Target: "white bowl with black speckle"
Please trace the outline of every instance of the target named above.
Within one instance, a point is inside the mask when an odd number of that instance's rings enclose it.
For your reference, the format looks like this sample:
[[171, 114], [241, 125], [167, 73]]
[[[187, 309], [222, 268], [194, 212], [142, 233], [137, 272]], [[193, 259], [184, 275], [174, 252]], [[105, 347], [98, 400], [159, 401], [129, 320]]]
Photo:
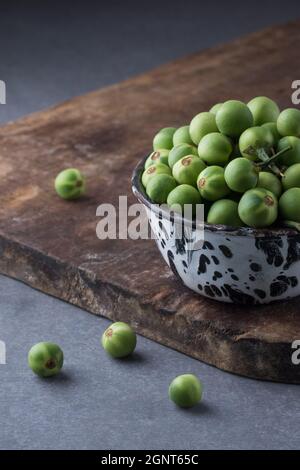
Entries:
[[219, 301], [244, 304], [265, 304], [270, 302], [292, 298], [300, 295], [300, 234], [293, 229], [283, 228], [254, 229], [246, 227], [235, 228], [221, 225], [204, 224], [204, 241], [200, 249], [198, 241], [203, 235], [202, 227], [189, 223], [185, 224], [181, 239], [177, 236], [179, 227], [184, 220], [179, 217], [175, 220], [165, 211], [153, 206], [153, 202], [149, 199], [144, 190], [141, 180], [145, 159], [135, 168], [132, 179], [132, 188], [136, 197], [145, 207], [151, 227], [155, 235], [157, 245], [163, 257], [174, 273], [188, 287], [199, 294]]

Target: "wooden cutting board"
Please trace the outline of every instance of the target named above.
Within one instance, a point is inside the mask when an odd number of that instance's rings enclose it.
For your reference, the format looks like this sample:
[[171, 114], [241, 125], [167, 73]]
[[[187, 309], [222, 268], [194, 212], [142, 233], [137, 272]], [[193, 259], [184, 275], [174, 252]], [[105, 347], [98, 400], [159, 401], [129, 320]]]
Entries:
[[[151, 150], [152, 137], [160, 127], [178, 126], [189, 122], [194, 115], [217, 102], [232, 98], [247, 100], [256, 95], [268, 95], [284, 107], [291, 105], [291, 81], [300, 78], [300, 21], [283, 26], [274, 27], [221, 46], [189, 56], [122, 83], [68, 101], [0, 128], [0, 252], [0, 271], [47, 293], [79, 306], [96, 314], [129, 322], [143, 335], [225, 370], [255, 378], [300, 383], [300, 366], [293, 365], [291, 343], [300, 337], [300, 317], [299, 300], [262, 307], [242, 307], [211, 301], [191, 292], [177, 281], [162, 259], [153, 241], [114, 240], [101, 241], [96, 238], [96, 208], [102, 202], [118, 203], [118, 195], [128, 194], [134, 203], [130, 185], [131, 173], [138, 160]], [[80, 201], [67, 202], [58, 198], [53, 189], [53, 179], [60, 170], [69, 167], [77, 167], [83, 171], [88, 181], [88, 195]]]

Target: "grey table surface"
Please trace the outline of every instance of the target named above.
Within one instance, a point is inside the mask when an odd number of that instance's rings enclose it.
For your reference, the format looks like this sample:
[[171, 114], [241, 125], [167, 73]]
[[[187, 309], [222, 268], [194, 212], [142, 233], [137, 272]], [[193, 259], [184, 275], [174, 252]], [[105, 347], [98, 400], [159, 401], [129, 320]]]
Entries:
[[[7, 364], [0, 366], [0, 449], [297, 449], [300, 445], [299, 408], [300, 386], [260, 382], [228, 374], [143, 338], [138, 338], [137, 352], [130, 360], [116, 361], [107, 357], [100, 345], [101, 335], [108, 321], [38, 292], [18, 282], [1, 276], [0, 281], [0, 339], [7, 344]], [[7, 88], [7, 105], [0, 105], [0, 122], [5, 122], [79, 94], [116, 82], [177, 57], [239, 36], [271, 24], [300, 17], [299, 0], [285, 2], [284, 10], [280, 1], [262, 1], [256, 5], [243, 2], [180, 2], [115, 2], [16, 1], [0, 2], [0, 42], [1, 46], [0, 79], [5, 80]], [[27, 368], [27, 353], [32, 344], [42, 340], [51, 340], [60, 344], [66, 354], [64, 372], [55, 379], [42, 380], [33, 375]], [[204, 400], [200, 406], [188, 411], [178, 409], [167, 399], [168, 384], [177, 374], [193, 372], [204, 382]]]

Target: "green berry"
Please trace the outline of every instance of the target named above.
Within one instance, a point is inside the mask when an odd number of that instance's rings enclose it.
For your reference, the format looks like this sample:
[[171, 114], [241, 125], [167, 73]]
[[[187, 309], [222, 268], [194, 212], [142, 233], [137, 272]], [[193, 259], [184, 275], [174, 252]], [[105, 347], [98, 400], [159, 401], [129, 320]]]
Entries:
[[258, 179], [258, 172], [253, 162], [245, 158], [240, 157], [233, 160], [226, 166], [225, 171], [225, 180], [229, 188], [233, 191], [240, 193], [242, 193], [256, 186]]
[[239, 227], [244, 225], [239, 216], [238, 211], [238, 202], [234, 201], [230, 199], [220, 199], [212, 204], [208, 213], [207, 218], [207, 222], [210, 224], [219, 224], [226, 225], [234, 227]]
[[115, 322], [108, 327], [105, 331], [102, 336], [102, 345], [105, 351], [110, 355], [115, 358], [121, 358], [126, 357], [133, 353], [135, 349], [137, 340], [136, 335], [132, 328], [127, 324], [123, 322]]
[[271, 133], [273, 138], [273, 145], [277, 145], [278, 141], [280, 140], [281, 136], [278, 131], [277, 126], [278, 125], [274, 122], [268, 122], [264, 124], [261, 127], [268, 129]]
[[200, 402], [202, 397], [202, 393], [203, 387], [199, 379], [195, 375], [189, 374], [185, 374], [177, 377], [172, 381], [169, 387], [169, 397], [176, 405], [180, 407], [187, 408], [194, 406]]
[[61, 198], [66, 199], [76, 199], [83, 195], [85, 191], [85, 182], [83, 177], [79, 170], [71, 168], [62, 171], [58, 174], [55, 180], [54, 186], [57, 193]]
[[291, 136], [300, 137], [300, 110], [293, 108], [287, 108], [281, 112], [278, 118], [277, 122], [277, 126], [279, 133], [283, 136]]
[[169, 154], [168, 160], [168, 164], [172, 169], [175, 164], [178, 161], [182, 158], [188, 155], [193, 155], [198, 156], [198, 152], [196, 147], [192, 145], [186, 144], [179, 144], [181, 145], [177, 145], [172, 148]]
[[180, 127], [176, 130], [173, 136], [173, 145], [175, 146], [181, 144], [188, 144], [192, 145], [193, 143], [189, 133], [189, 125], [188, 125]]
[[199, 192], [195, 187], [185, 184], [181, 184], [171, 191], [168, 196], [167, 201], [168, 206], [173, 210], [182, 213], [184, 209], [184, 205], [188, 204], [193, 206], [193, 214], [195, 214], [196, 205], [201, 203], [201, 197]]
[[177, 186], [175, 179], [171, 176], [167, 174], [157, 174], [151, 178], [147, 183], [146, 192], [150, 199], [155, 203], [159, 204], [163, 204], [167, 202], [167, 198], [169, 193]]
[[223, 103], [215, 103], [217, 104], [213, 105], [209, 111], [211, 113], [212, 113], [216, 115], [218, 111], [221, 107]]
[[273, 135], [269, 129], [265, 127], [261, 126], [255, 126], [257, 127], [252, 127], [245, 130], [241, 135], [239, 139], [239, 145], [240, 151], [242, 156], [246, 158], [255, 160], [257, 157], [249, 154], [247, 151], [249, 147], [258, 148], [263, 147], [268, 151], [274, 144]]
[[249, 127], [253, 126], [253, 117], [248, 107], [243, 102], [235, 100], [230, 100], [223, 103], [223, 104], [218, 111], [216, 117], [216, 123], [219, 131], [224, 134], [230, 137], [237, 138]]
[[28, 363], [33, 372], [41, 377], [48, 377], [53, 376], [58, 374], [62, 368], [64, 359], [63, 352], [60, 347], [56, 344], [51, 342], [41, 342], [34, 345], [30, 350], [28, 354]]
[[282, 178], [282, 184], [285, 192], [286, 191], [292, 187], [300, 188], [300, 163], [296, 163], [288, 168], [285, 172], [283, 177]]
[[202, 138], [199, 144], [198, 149], [198, 154], [200, 158], [210, 165], [225, 165], [228, 161], [233, 149], [230, 139], [224, 135], [217, 132], [213, 132], [208, 134]]
[[279, 198], [282, 192], [282, 185], [278, 177], [274, 174], [270, 172], [265, 171], [261, 171], [258, 176], [258, 177], [257, 187], [263, 188], [268, 190], [272, 192], [277, 198]]
[[267, 97], [261, 96], [253, 98], [247, 105], [248, 106], [253, 116], [254, 122], [254, 126], [259, 126], [265, 123], [276, 122], [280, 113], [279, 107], [274, 101]]
[[146, 189], [147, 185], [151, 178], [152, 178], [156, 175], [161, 174], [165, 174], [172, 175], [171, 170], [168, 166], [161, 163], [157, 163], [159, 164], [152, 165], [145, 170], [142, 175], [142, 184]]
[[295, 188], [291, 188], [284, 192], [281, 197], [279, 201], [279, 209], [280, 215], [282, 219], [296, 222], [300, 222], [300, 188], [296, 187]]
[[177, 183], [182, 184], [186, 184], [196, 186], [198, 174], [205, 168], [205, 163], [198, 157], [193, 155], [189, 155], [184, 157], [175, 163], [172, 170], [173, 176], [177, 182]]
[[201, 112], [193, 118], [190, 124], [189, 130], [192, 141], [197, 145], [198, 145], [201, 139], [207, 134], [213, 132], [217, 132], [218, 130], [216, 123], [216, 118], [215, 114], [208, 112]]
[[160, 149], [155, 151], [154, 151], [150, 154], [145, 163], [145, 169], [154, 164], [161, 163], [168, 165], [168, 156], [170, 151], [167, 149]]
[[173, 146], [173, 136], [176, 130], [177, 129], [172, 127], [168, 127], [160, 130], [155, 136], [153, 140], [153, 150], [166, 149], [170, 150]]
[[286, 152], [277, 159], [277, 163], [286, 166], [290, 166], [297, 163], [300, 163], [300, 139], [297, 137], [291, 136], [287, 136], [282, 138], [281, 138], [278, 143], [277, 150], [278, 151], [282, 150], [287, 147], [291, 146], [292, 148]]
[[242, 221], [247, 225], [254, 228], [263, 228], [272, 225], [276, 221], [278, 214], [278, 204], [276, 196], [271, 192], [263, 188], [257, 188], [246, 191], [240, 200], [238, 208], [239, 215]]
[[227, 185], [225, 181], [224, 174], [224, 168], [217, 166], [209, 166], [202, 171], [199, 175], [197, 182], [197, 186], [200, 193], [203, 198], [207, 200], [214, 201], [224, 197], [230, 193], [230, 190]]

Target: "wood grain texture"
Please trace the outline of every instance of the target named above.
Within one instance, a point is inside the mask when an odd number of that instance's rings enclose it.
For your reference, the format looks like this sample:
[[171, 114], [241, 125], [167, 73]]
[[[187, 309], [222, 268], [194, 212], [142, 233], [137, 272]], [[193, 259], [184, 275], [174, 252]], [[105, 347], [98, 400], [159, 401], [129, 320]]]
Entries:
[[[300, 367], [291, 363], [291, 341], [300, 338], [300, 323], [299, 300], [266, 306], [249, 308], [223, 304], [193, 294], [176, 280], [160, 256], [153, 241], [111, 240], [99, 241], [96, 236], [96, 208], [102, 202], [118, 203], [118, 195], [128, 194], [132, 203], [130, 176], [138, 160], [150, 150], [153, 135], [160, 127], [187, 124], [195, 114], [217, 102], [232, 98], [247, 100], [256, 95], [266, 95], [277, 100], [280, 106], [290, 106], [291, 81], [300, 78], [300, 21], [283, 26], [274, 27], [222, 46], [189, 56], [122, 83], [74, 99], [0, 128], [0, 169], [1, 181], [0, 230], [0, 272], [21, 280], [36, 288], [100, 315], [130, 322], [143, 335], [228, 371], [262, 379], [300, 383]], [[69, 167], [82, 169], [88, 180], [88, 195], [80, 201], [68, 202], [59, 199], [53, 191], [53, 179], [60, 170]]]

